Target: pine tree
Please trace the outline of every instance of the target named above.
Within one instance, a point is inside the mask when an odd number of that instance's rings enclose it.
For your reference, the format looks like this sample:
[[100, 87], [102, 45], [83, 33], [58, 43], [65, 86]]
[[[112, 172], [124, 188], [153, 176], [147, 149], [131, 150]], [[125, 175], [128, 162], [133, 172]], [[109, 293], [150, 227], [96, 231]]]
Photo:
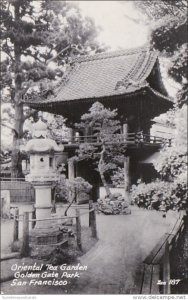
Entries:
[[168, 74], [177, 82], [181, 84], [181, 88], [177, 96], [177, 104], [181, 107], [185, 103], [187, 103], [188, 86], [187, 71], [188, 50], [187, 43], [187, 38], [188, 6], [187, 1], [181, 0], [164, 0], [156, 1], [149, 0], [145, 1], [139, 1], [135, 4], [147, 18], [149, 22], [151, 30], [151, 34], [150, 41], [152, 46], [156, 49], [160, 51], [161, 56], [165, 57], [169, 59], [167, 64]]
[[[21, 163], [21, 156], [19, 150], [19, 144], [24, 135], [23, 126], [25, 119], [32, 115], [33, 111], [23, 108], [23, 98], [28, 92], [33, 93], [32, 87], [40, 86], [43, 91], [53, 80], [55, 81], [63, 75], [64, 68], [68, 62], [73, 51], [77, 54], [80, 49], [84, 52], [86, 50], [95, 48], [96, 44], [95, 40], [97, 33], [96, 29], [92, 20], [82, 16], [77, 6], [65, 1], [54, 1], [45, 0], [41, 1], [23, 0], [9, 0], [7, 1], [1, 1], [0, 13], [1, 17], [1, 51], [2, 55], [1, 70], [1, 77], [0, 86], [2, 90], [2, 97], [4, 102], [11, 103], [14, 109], [14, 115], [10, 117], [13, 124], [13, 131], [14, 135], [13, 139], [12, 156], [12, 177], [18, 177], [22, 176]], [[53, 61], [56, 64], [53, 67], [49, 64]], [[37, 92], [33, 95], [37, 98]], [[76, 53], [75, 48], [78, 50]]]
[[89, 139], [83, 143], [81, 143], [78, 152], [77, 160], [92, 160], [97, 166], [97, 171], [99, 172], [102, 183], [106, 191], [106, 193], [111, 199], [112, 196], [106, 176], [108, 172], [116, 169], [118, 165], [122, 165], [124, 160], [124, 156], [126, 153], [126, 146], [123, 140], [123, 137], [120, 133], [121, 126], [119, 120], [116, 119], [117, 115], [117, 110], [111, 110], [105, 107], [99, 102], [95, 102], [90, 108], [88, 113], [82, 115], [80, 124], [76, 124], [76, 128], [90, 128], [93, 132], [93, 138]]

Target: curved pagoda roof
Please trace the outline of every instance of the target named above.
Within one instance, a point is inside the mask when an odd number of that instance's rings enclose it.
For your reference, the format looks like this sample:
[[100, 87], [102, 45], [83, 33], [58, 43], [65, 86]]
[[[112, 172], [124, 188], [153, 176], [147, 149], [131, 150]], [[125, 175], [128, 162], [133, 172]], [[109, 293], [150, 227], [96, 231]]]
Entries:
[[160, 75], [160, 71], [158, 57], [158, 53], [145, 46], [140, 48], [103, 53], [87, 56], [81, 56], [74, 59], [61, 81], [50, 96], [46, 99], [41, 99], [39, 98], [35, 101], [28, 99], [24, 102], [31, 107], [36, 109], [58, 113], [60, 107], [72, 106], [73, 103], [90, 102], [99, 101], [110, 98], [123, 98], [124, 100], [130, 97], [134, 94], [147, 93], [158, 99], [161, 107], [164, 106], [159, 113], [164, 112], [172, 106], [172, 101], [168, 96]]

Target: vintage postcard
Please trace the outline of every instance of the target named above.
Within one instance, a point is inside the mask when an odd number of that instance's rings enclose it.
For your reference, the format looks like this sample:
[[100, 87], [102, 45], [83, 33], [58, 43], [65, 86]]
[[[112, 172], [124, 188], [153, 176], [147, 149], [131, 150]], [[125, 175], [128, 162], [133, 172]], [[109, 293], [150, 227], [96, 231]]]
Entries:
[[1, 17], [1, 153], [0, 167], [1, 201], [1, 296], [31, 295], [128, 295], [136, 299], [158, 299], [165, 295], [175, 295], [176, 299], [186, 299], [188, 292], [188, 235], [187, 172], [187, 93], [188, 89], [187, 66], [187, 0], [100, 1], [3, 0], [0, 5]]

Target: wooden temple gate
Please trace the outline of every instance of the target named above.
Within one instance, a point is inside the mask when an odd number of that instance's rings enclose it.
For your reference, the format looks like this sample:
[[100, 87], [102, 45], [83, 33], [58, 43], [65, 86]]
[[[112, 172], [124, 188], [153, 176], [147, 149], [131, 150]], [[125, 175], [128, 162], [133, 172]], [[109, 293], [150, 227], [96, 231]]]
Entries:
[[[122, 131], [119, 135], [120, 140], [124, 140], [127, 145], [127, 153], [124, 161], [126, 192], [129, 184], [132, 179], [128, 169], [133, 168], [134, 161], [138, 164], [148, 156], [159, 150], [160, 146], [165, 143], [164, 139], [150, 135], [150, 129], [153, 122], [153, 118], [170, 109], [173, 105], [172, 99], [169, 98], [161, 77], [159, 64], [158, 53], [154, 51], [148, 45], [137, 49], [122, 50], [114, 52], [100, 53], [95, 55], [75, 57], [65, 75], [51, 93], [50, 90], [48, 98], [46, 92], [42, 95], [38, 95], [33, 98], [26, 95], [23, 100], [23, 104], [40, 111], [44, 111], [60, 115], [67, 119], [66, 123], [70, 130], [70, 139], [64, 146], [65, 151], [69, 159], [75, 155], [75, 151], [79, 144], [83, 142], [92, 142], [100, 145], [100, 137], [93, 135], [89, 128], [85, 128], [86, 131], [75, 134], [76, 130], [74, 124], [80, 122], [81, 116], [89, 110], [91, 105], [97, 101], [101, 103], [106, 107], [110, 109], [117, 109], [118, 117], [122, 127]], [[68, 173], [69, 178], [73, 178], [77, 175], [86, 179], [91, 179], [90, 172], [84, 175], [80, 165], [80, 170], [76, 174], [73, 161], [69, 160], [68, 165]], [[99, 178], [90, 182], [93, 186], [101, 184]], [[97, 178], [96, 173], [93, 177]]]

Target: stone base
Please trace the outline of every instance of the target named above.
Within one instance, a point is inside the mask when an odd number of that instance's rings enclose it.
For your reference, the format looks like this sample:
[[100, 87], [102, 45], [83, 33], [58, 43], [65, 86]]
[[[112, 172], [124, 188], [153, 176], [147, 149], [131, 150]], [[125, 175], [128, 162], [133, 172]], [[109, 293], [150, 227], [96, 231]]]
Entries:
[[53, 251], [58, 248], [63, 248], [68, 246], [68, 233], [63, 232], [56, 228], [51, 227], [49, 228], [34, 228], [30, 233], [29, 242], [30, 240], [30, 250], [31, 248], [30, 255], [31, 257], [44, 258], [48, 258]]
[[32, 244], [31, 246], [30, 257], [40, 259], [49, 259], [52, 252], [58, 248], [68, 248], [68, 240], [64, 240], [61, 242], [56, 244], [42, 245], [36, 245]]

